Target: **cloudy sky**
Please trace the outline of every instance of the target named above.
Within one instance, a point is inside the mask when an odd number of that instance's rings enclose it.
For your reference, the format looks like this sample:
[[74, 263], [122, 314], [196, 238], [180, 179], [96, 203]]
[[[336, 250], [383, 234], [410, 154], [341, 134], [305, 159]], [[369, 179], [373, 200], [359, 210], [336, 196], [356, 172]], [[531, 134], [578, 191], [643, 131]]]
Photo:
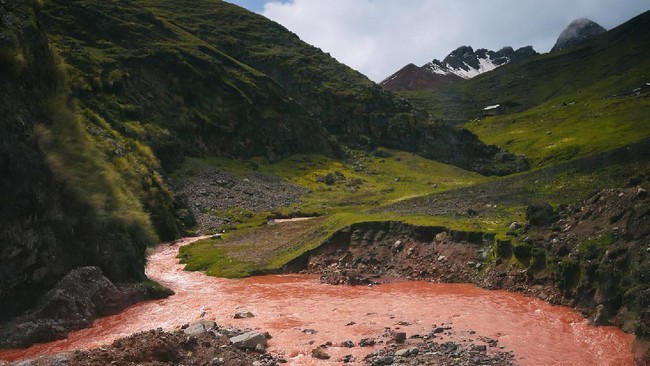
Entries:
[[650, 10], [650, 2], [645, 0], [391, 0], [226, 0], [261, 14], [283, 25], [296, 34], [303, 40], [328, 52], [339, 61], [348, 65], [378, 82], [409, 63], [421, 65], [435, 58], [441, 59], [460, 45], [497, 50], [505, 46], [517, 48], [531, 44], [538, 52], [548, 52], [561, 31], [574, 19], [586, 17], [610, 29], [645, 11]]

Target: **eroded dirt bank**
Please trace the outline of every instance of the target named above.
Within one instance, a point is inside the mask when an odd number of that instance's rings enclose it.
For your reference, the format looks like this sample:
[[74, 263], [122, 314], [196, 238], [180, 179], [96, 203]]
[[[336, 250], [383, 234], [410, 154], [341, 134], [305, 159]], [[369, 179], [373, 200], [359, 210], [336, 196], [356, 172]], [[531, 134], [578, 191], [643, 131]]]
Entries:
[[[185, 347], [185, 340], [161, 333], [154, 337], [140, 335], [113, 344], [117, 338], [159, 327], [177, 332], [179, 325], [203, 320], [217, 322], [221, 329], [236, 328], [262, 333], [267, 331], [273, 336], [268, 341], [268, 350], [281, 363], [281, 358], [294, 365], [340, 364], [345, 363], [378, 365], [415, 363], [453, 365], [495, 364], [500, 365], [631, 365], [630, 336], [612, 327], [591, 327], [579, 314], [564, 307], [556, 307], [534, 298], [503, 291], [487, 291], [472, 285], [404, 281], [375, 286], [333, 286], [319, 283], [317, 275], [286, 275], [260, 276], [237, 280], [230, 280], [205, 276], [202, 272], [185, 272], [177, 259], [177, 245], [161, 245], [150, 257], [147, 273], [152, 278], [174, 290], [176, 294], [166, 299], [136, 305], [119, 314], [97, 320], [91, 328], [72, 333], [66, 340], [34, 346], [11, 354], [12, 361], [86, 348], [98, 348], [90, 353], [81, 353], [97, 361], [96, 365], [128, 364], [134, 348], [159, 350], [162, 337], [175, 341], [169, 346], [172, 357], [175, 351], [196, 352]], [[171, 361], [162, 359], [152, 350], [152, 361], [170, 364], [191, 364], [192, 358]], [[63, 355], [58, 364], [71, 364]], [[7, 353], [0, 353], [0, 359], [6, 359]]]
[[647, 192], [640, 187], [598, 191], [586, 200], [573, 206], [565, 205], [556, 210], [546, 204], [531, 205], [527, 213], [527, 221], [511, 223], [507, 240], [498, 240], [480, 233], [451, 231], [440, 227], [419, 227], [396, 222], [375, 222], [355, 224], [336, 233], [321, 246], [290, 263], [286, 269], [321, 275], [322, 282], [332, 284], [369, 284], [390, 281], [391, 277], [440, 282], [471, 282], [488, 289], [503, 289], [531, 295], [552, 303], [570, 306], [580, 310], [595, 325], [613, 324], [638, 337], [635, 350], [638, 365], [649, 365], [648, 345], [650, 317], [650, 255], [650, 203]]

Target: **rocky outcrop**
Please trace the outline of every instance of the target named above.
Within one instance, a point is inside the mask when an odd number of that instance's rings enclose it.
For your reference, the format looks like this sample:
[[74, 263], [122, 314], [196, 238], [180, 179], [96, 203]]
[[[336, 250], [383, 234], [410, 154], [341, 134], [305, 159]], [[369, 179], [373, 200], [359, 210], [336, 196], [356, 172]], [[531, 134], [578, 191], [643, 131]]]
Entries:
[[551, 52], [558, 52], [575, 46], [589, 39], [606, 32], [607, 30], [598, 24], [586, 18], [580, 18], [570, 23], [560, 34], [555, 44], [551, 50]]
[[43, 297], [38, 305], [25, 315], [15, 318], [10, 322], [0, 326], [0, 348], [23, 348], [35, 343], [45, 342], [63, 338], [71, 331], [89, 326], [96, 318], [116, 313], [137, 302], [155, 298], [161, 298], [171, 295], [171, 291], [158, 286], [141, 284], [121, 285], [116, 285], [106, 278], [98, 267], [81, 267], [70, 272], [52, 289]]
[[[36, 300], [72, 269], [90, 265], [99, 266], [109, 279], [119, 282], [131, 282], [144, 280], [144, 249], [151, 239], [135, 221], [126, 224], [120, 220], [100, 220], [101, 215], [111, 210], [110, 206], [97, 210], [75, 187], [52, 170], [53, 156], [47, 156], [38, 140], [44, 130], [52, 126], [54, 117], [44, 106], [55, 97], [65, 96], [65, 79], [46, 36], [40, 27], [38, 2], [10, 1], [0, 3], [0, 117], [0, 176], [0, 202], [0, 239], [2, 243], [0, 250], [0, 321], [4, 321], [33, 305]], [[99, 169], [85, 172], [94, 178], [109, 175], [109, 171]], [[89, 141], [83, 130], [66, 129], [67, 134], [79, 133], [85, 141]], [[96, 187], [95, 198], [105, 197], [111, 193]], [[63, 97], [57, 106], [66, 113], [67, 99]], [[66, 117], [75, 118], [71, 111]]]
[[135, 334], [116, 340], [112, 344], [89, 350], [78, 350], [72, 353], [41, 357], [37, 359], [19, 363], [33, 366], [67, 365], [84, 366], [111, 365], [125, 365], [129, 364], [146, 365], [212, 365], [235, 366], [270, 366], [288, 362], [286, 360], [275, 357], [265, 352], [250, 352], [236, 348], [229, 341], [228, 335], [234, 333], [239, 334], [244, 332], [237, 329], [220, 327], [215, 324], [208, 330], [188, 335], [182, 328], [192, 329], [197, 328], [196, 324], [187, 325], [172, 331], [164, 331], [160, 328]]

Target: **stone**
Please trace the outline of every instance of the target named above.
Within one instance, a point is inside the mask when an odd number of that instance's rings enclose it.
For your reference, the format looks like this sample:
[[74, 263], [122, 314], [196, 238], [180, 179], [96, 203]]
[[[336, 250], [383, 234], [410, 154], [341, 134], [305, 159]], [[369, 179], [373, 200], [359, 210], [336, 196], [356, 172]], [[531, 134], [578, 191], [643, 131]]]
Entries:
[[607, 313], [606, 309], [607, 310], [603, 304], [599, 304], [596, 308], [596, 310], [593, 316], [589, 319], [591, 324], [597, 326], [602, 325], [606, 325], [608, 324]]
[[318, 347], [314, 349], [313, 349], [311, 353], [311, 356], [314, 358], [325, 360], [329, 359], [331, 356], [326, 352], [325, 351], [323, 347]]
[[637, 190], [636, 197], [639, 198], [643, 198], [647, 197], [648, 194], [646, 189], [642, 188], [638, 188]]
[[266, 347], [267, 339], [263, 333], [252, 331], [230, 338], [231, 344], [235, 347], [239, 349], [250, 350], [255, 350], [258, 344]]
[[438, 257], [437, 260], [440, 261], [444, 261], [446, 260], [446, 256], [442, 255]]
[[553, 209], [551, 205], [547, 203], [542, 203], [540, 204], [532, 204], [527, 207], [526, 212], [526, 218], [532, 225], [541, 227], [550, 225], [553, 221], [554, 215]]
[[346, 355], [340, 360], [344, 363], [350, 363], [355, 361], [356, 360], [354, 356], [350, 354], [348, 355]]
[[212, 321], [200, 321], [195, 323], [191, 324], [183, 330], [184, 334], [194, 336], [215, 330], [217, 328], [217, 324]]
[[367, 347], [374, 346], [376, 342], [375, 341], [374, 339], [370, 338], [364, 338], [360, 340], [358, 344], [361, 347]]
[[441, 232], [435, 235], [435, 240], [438, 242], [444, 241], [446, 239], [447, 235], [447, 233], [445, 232]]
[[259, 353], [265, 353], [266, 351], [266, 346], [258, 343], [253, 350]]
[[404, 332], [397, 332], [393, 333], [392, 339], [397, 343], [403, 343], [406, 339], [406, 333]]
[[243, 311], [245, 312], [239, 312], [233, 315], [234, 319], [252, 318], [255, 315], [248, 311]]
[[397, 350], [394, 354], [398, 357], [408, 357], [410, 354], [410, 350], [408, 349], [399, 349], [401, 350]]
[[350, 348], [354, 347], [354, 345], [353, 341], [349, 340], [344, 340], [346, 341], [343, 341], [341, 345], [343, 346], [341, 347], [345, 347]]

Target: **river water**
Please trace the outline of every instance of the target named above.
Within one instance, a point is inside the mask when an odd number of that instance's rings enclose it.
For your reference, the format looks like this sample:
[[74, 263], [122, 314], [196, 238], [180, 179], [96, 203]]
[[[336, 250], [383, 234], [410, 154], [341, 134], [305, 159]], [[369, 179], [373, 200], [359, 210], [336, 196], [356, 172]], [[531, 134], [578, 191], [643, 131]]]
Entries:
[[[592, 327], [576, 312], [568, 308], [549, 305], [543, 301], [504, 291], [489, 291], [465, 284], [438, 284], [422, 282], [400, 282], [369, 287], [335, 286], [320, 284], [316, 275], [283, 275], [261, 276], [237, 280], [220, 279], [206, 276], [199, 272], [185, 272], [176, 258], [179, 246], [187, 241], [172, 245], [161, 245], [150, 254], [147, 266], [147, 276], [175, 290], [176, 295], [166, 299], [137, 304], [117, 315], [96, 320], [93, 327], [71, 333], [67, 339], [33, 346], [25, 350], [0, 351], [0, 360], [12, 361], [83, 348], [101, 346], [133, 333], [154, 328], [174, 329], [180, 325], [202, 319], [214, 320], [220, 325], [264, 330], [272, 334], [269, 351], [286, 357], [292, 365], [340, 364], [340, 357], [353, 353], [360, 361], [372, 348], [329, 347], [327, 351], [332, 357], [330, 361], [315, 360], [308, 355], [313, 348], [328, 341], [335, 345], [349, 339], [356, 343], [362, 338], [377, 338], [388, 328], [405, 332], [407, 336], [430, 334], [432, 327], [444, 324], [453, 327], [453, 340], [444, 334], [442, 341], [475, 339], [480, 336], [496, 339], [503, 350], [514, 352], [518, 365], [554, 365], [558, 366], [583, 365], [618, 366], [633, 365], [631, 350], [632, 337], [613, 327]], [[233, 314], [246, 310], [254, 314], [254, 318], [234, 319]]]

